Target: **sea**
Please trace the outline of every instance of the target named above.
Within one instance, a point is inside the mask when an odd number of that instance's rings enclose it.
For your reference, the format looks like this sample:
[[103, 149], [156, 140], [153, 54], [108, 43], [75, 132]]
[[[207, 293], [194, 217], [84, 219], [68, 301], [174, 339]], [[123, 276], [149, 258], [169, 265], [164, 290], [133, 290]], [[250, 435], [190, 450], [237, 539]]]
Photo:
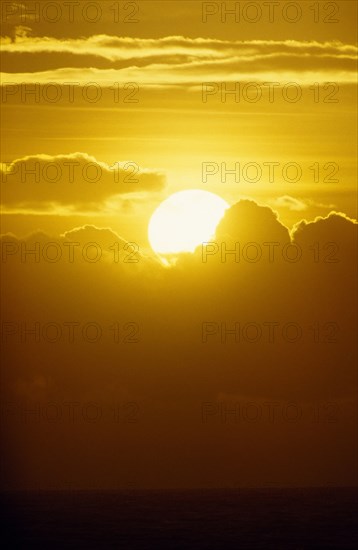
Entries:
[[275, 488], [255, 489], [139, 490], [113, 491], [15, 491], [2, 493], [2, 537], [6, 541], [5, 548], [83, 549], [144, 549], [162, 550], [190, 549], [271, 549], [275, 550], [348, 549], [357, 548], [357, 488], [330, 488], [288, 489]]

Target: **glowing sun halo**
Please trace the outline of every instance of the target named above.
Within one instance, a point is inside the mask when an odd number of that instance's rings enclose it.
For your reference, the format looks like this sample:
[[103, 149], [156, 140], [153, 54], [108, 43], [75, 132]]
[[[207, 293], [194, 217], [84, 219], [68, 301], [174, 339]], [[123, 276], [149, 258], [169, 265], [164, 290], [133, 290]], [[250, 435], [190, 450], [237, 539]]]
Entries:
[[173, 194], [161, 203], [151, 217], [148, 228], [148, 236], [152, 249], [159, 254], [173, 254], [185, 252], [193, 252], [198, 245], [209, 240], [214, 235], [216, 227], [229, 205], [219, 196], [211, 192], [200, 190], [185, 190]]

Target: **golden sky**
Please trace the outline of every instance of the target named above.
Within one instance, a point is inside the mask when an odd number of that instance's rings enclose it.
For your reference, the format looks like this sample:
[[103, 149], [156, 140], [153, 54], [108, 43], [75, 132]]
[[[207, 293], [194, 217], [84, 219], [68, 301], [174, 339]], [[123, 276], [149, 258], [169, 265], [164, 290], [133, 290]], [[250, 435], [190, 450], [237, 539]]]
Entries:
[[[1, 69], [1, 168], [3, 298], [2, 302], [4, 431], [8, 452], [4, 459], [5, 488], [67, 486], [110, 488], [132, 482], [139, 487], [253, 486], [274, 483], [285, 485], [356, 484], [354, 437], [356, 302], [356, 197], [357, 5], [355, 1], [237, 2], [166, 1], [29, 2], [2, 2]], [[191, 189], [210, 190], [230, 205], [213, 238], [212, 248], [185, 255], [168, 267], [150, 247], [147, 231], [152, 212], [173, 193]], [[262, 412], [258, 421], [224, 412], [236, 403]], [[81, 411], [90, 402], [102, 406], [102, 419], [90, 422]], [[81, 332], [86, 322], [99, 325], [103, 334], [92, 342]], [[54, 422], [41, 414], [50, 402], [60, 406], [62, 417]], [[61, 335], [53, 341], [42, 330], [49, 322], [61, 327]], [[256, 340], [240, 330], [251, 322], [262, 335]], [[254, 261], [246, 243], [255, 243], [262, 256]], [[73, 421], [67, 419], [68, 402], [78, 403]], [[286, 332], [299, 326], [303, 334], [292, 342]], [[290, 403], [302, 413], [296, 421], [289, 417]], [[115, 402], [121, 405], [121, 421], [113, 422]], [[276, 403], [278, 417], [273, 422], [267, 403]], [[224, 330], [238, 326], [241, 340]], [[94, 242], [102, 257], [93, 261], [94, 248], [87, 245]], [[68, 332], [70, 323], [78, 323], [72, 340]], [[32, 416], [22, 412], [24, 407], [35, 409]], [[20, 336], [31, 326], [36, 334]]]

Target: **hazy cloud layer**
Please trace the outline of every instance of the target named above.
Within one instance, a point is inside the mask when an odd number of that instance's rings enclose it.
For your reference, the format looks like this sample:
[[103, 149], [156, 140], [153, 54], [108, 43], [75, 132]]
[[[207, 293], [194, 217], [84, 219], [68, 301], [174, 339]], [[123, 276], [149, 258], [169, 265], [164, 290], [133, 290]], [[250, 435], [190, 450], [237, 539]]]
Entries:
[[[336, 80], [338, 75], [341, 82], [355, 82], [357, 51], [356, 46], [335, 41], [327, 42], [289, 40], [285, 41], [263, 40], [229, 41], [198, 38], [192, 39], [181, 36], [168, 36], [156, 40], [100, 35], [77, 39], [58, 39], [51, 37], [30, 37], [23, 32], [14, 38], [2, 37], [4, 61], [2, 83], [49, 82], [65, 83], [68, 79], [81, 83], [91, 79], [103, 85], [110, 85], [111, 81], [137, 81], [143, 84], [161, 85], [180, 84], [195, 84], [205, 80], [242, 80], [246, 78], [280, 80], [292, 78], [303, 82], [317, 73], [327, 80]], [[30, 72], [26, 69], [30, 64], [35, 68]]]

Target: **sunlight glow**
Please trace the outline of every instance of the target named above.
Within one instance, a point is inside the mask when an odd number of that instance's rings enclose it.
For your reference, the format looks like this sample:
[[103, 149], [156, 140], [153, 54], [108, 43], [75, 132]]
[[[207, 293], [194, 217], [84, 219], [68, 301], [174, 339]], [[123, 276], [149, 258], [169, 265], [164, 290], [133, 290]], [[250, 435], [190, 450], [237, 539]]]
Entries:
[[175, 193], [161, 203], [152, 216], [148, 228], [149, 241], [154, 251], [159, 254], [173, 254], [185, 252], [193, 252], [197, 246], [213, 237], [216, 227], [229, 206], [224, 199], [213, 193], [196, 189], [182, 191]]

